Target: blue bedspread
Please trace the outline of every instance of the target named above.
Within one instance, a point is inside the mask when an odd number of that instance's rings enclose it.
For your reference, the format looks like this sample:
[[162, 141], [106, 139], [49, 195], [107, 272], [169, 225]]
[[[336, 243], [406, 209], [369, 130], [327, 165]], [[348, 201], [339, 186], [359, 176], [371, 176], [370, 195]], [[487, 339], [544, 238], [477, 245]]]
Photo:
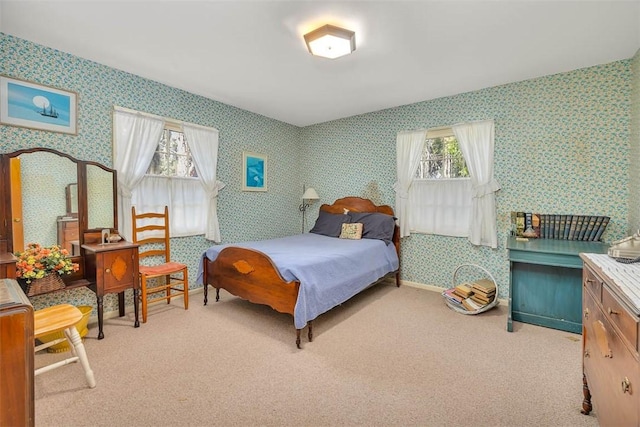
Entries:
[[294, 312], [294, 323], [296, 328], [302, 329], [308, 321], [351, 298], [388, 273], [398, 269], [399, 262], [394, 245], [373, 239], [348, 240], [325, 236], [311, 233], [274, 239], [212, 246], [203, 254], [198, 271], [197, 283], [203, 284], [203, 261], [205, 256], [214, 261], [222, 249], [232, 246], [255, 249], [268, 255], [277, 267], [282, 277], [287, 281], [300, 281], [300, 289]]

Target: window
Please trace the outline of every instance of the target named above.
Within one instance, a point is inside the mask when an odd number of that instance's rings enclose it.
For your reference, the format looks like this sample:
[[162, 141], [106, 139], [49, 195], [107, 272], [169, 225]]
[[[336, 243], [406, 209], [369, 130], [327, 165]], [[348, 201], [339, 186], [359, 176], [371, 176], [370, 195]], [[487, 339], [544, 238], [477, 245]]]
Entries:
[[197, 172], [184, 134], [180, 131], [165, 128], [162, 133], [158, 146], [146, 174], [150, 175], [172, 177], [192, 177], [197, 178]]
[[217, 212], [217, 196], [224, 183], [217, 180], [218, 140], [218, 130], [207, 126], [166, 119], [162, 117], [114, 106], [113, 116], [114, 124], [114, 165], [118, 173], [118, 223], [122, 234], [130, 240], [132, 231], [131, 210], [132, 205], [140, 212], [160, 212], [169, 205], [171, 238], [204, 234], [206, 239], [221, 242]]
[[416, 232], [461, 237], [468, 237], [468, 229], [471, 207], [471, 185], [468, 169], [456, 138], [451, 128], [441, 128], [427, 131], [423, 152], [415, 174], [415, 178], [409, 191], [409, 198], [412, 209], [409, 215], [411, 232]]
[[177, 237], [204, 234], [206, 225], [207, 206], [207, 198], [192, 157], [187, 139], [180, 125], [166, 121], [153, 157], [145, 175], [134, 192], [132, 200], [134, 205], [142, 212], [149, 211], [161, 212], [164, 206], [169, 206], [170, 218], [170, 231], [171, 237]]
[[445, 136], [438, 136], [432, 137], [428, 131], [421, 160], [417, 169], [415, 178], [420, 179], [438, 179], [461, 178], [469, 177], [468, 170], [457, 140], [453, 134]]
[[[467, 237], [472, 244], [497, 248], [497, 230], [495, 208], [495, 192], [501, 188], [493, 176], [494, 128], [493, 119], [458, 124], [450, 128], [398, 132], [396, 145], [398, 172], [398, 180], [394, 186], [396, 193], [396, 211], [400, 221], [400, 234], [403, 238], [414, 232], [463, 237]], [[464, 149], [464, 158], [460, 149]]]

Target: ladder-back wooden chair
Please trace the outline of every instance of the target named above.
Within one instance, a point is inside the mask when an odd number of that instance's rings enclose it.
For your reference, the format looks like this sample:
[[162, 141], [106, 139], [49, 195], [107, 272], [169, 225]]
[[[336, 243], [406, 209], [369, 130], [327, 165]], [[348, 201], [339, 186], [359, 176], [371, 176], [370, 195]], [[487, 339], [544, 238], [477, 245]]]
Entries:
[[167, 205], [162, 213], [136, 213], [135, 207], [132, 207], [133, 242], [139, 244], [139, 254], [140, 262], [139, 271], [141, 292], [140, 297], [142, 308], [142, 322], [147, 323], [147, 305], [164, 299], [169, 304], [173, 298], [183, 295], [184, 309], [188, 310], [188, 272], [187, 265], [170, 261], [170, 254], [169, 217]]

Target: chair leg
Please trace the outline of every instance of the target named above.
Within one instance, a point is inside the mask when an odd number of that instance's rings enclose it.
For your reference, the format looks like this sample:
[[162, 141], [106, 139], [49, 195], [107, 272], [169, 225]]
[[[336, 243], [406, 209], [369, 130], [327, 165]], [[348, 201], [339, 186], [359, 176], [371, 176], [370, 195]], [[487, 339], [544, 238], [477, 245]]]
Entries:
[[172, 276], [169, 275], [165, 276], [165, 287], [167, 304], [170, 304], [171, 298], [171, 277]]
[[75, 325], [64, 330], [64, 334], [68, 337], [72, 353], [78, 358], [83, 368], [87, 382], [90, 388], [94, 388], [96, 385], [94, 374], [90, 366], [84, 345]]
[[140, 281], [141, 289], [141, 295], [140, 300], [141, 298], [142, 314], [142, 322], [145, 323], [147, 322], [147, 288], [146, 277], [142, 276]]
[[184, 307], [186, 311], [188, 309], [189, 301], [189, 291], [188, 278], [188, 274], [187, 269], [184, 269], [182, 273], [183, 274], [183, 278], [184, 302]]
[[[70, 334], [70, 330], [69, 328], [62, 331], [67, 340], [69, 344], [73, 343], [72, 342], [72, 338]], [[72, 345], [69, 345], [69, 350], [74, 357], [78, 357], [78, 356], [75, 350], [75, 347]]]

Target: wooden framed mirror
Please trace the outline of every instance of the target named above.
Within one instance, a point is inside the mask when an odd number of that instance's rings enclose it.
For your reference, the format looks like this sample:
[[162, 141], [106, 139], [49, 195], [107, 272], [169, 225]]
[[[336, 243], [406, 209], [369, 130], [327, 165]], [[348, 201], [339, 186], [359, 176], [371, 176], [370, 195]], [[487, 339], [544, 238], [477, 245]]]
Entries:
[[74, 259], [80, 266], [80, 271], [64, 278], [70, 282], [85, 278], [82, 245], [91, 232], [105, 228], [117, 230], [117, 188], [116, 171], [96, 162], [78, 160], [68, 154], [47, 148], [31, 148], [1, 155], [1, 172], [0, 198], [3, 205], [0, 209], [0, 252], [20, 253], [29, 242], [36, 242], [46, 246], [57, 244], [67, 249]]
[[87, 207], [87, 229], [92, 230], [103, 229], [107, 228], [112, 229], [117, 229], [117, 205], [116, 192], [117, 184], [115, 171], [103, 165], [93, 162], [86, 162]]
[[76, 182], [67, 185], [65, 189], [65, 194], [67, 210], [66, 215], [72, 217], [77, 217], [78, 211], [78, 187]]

